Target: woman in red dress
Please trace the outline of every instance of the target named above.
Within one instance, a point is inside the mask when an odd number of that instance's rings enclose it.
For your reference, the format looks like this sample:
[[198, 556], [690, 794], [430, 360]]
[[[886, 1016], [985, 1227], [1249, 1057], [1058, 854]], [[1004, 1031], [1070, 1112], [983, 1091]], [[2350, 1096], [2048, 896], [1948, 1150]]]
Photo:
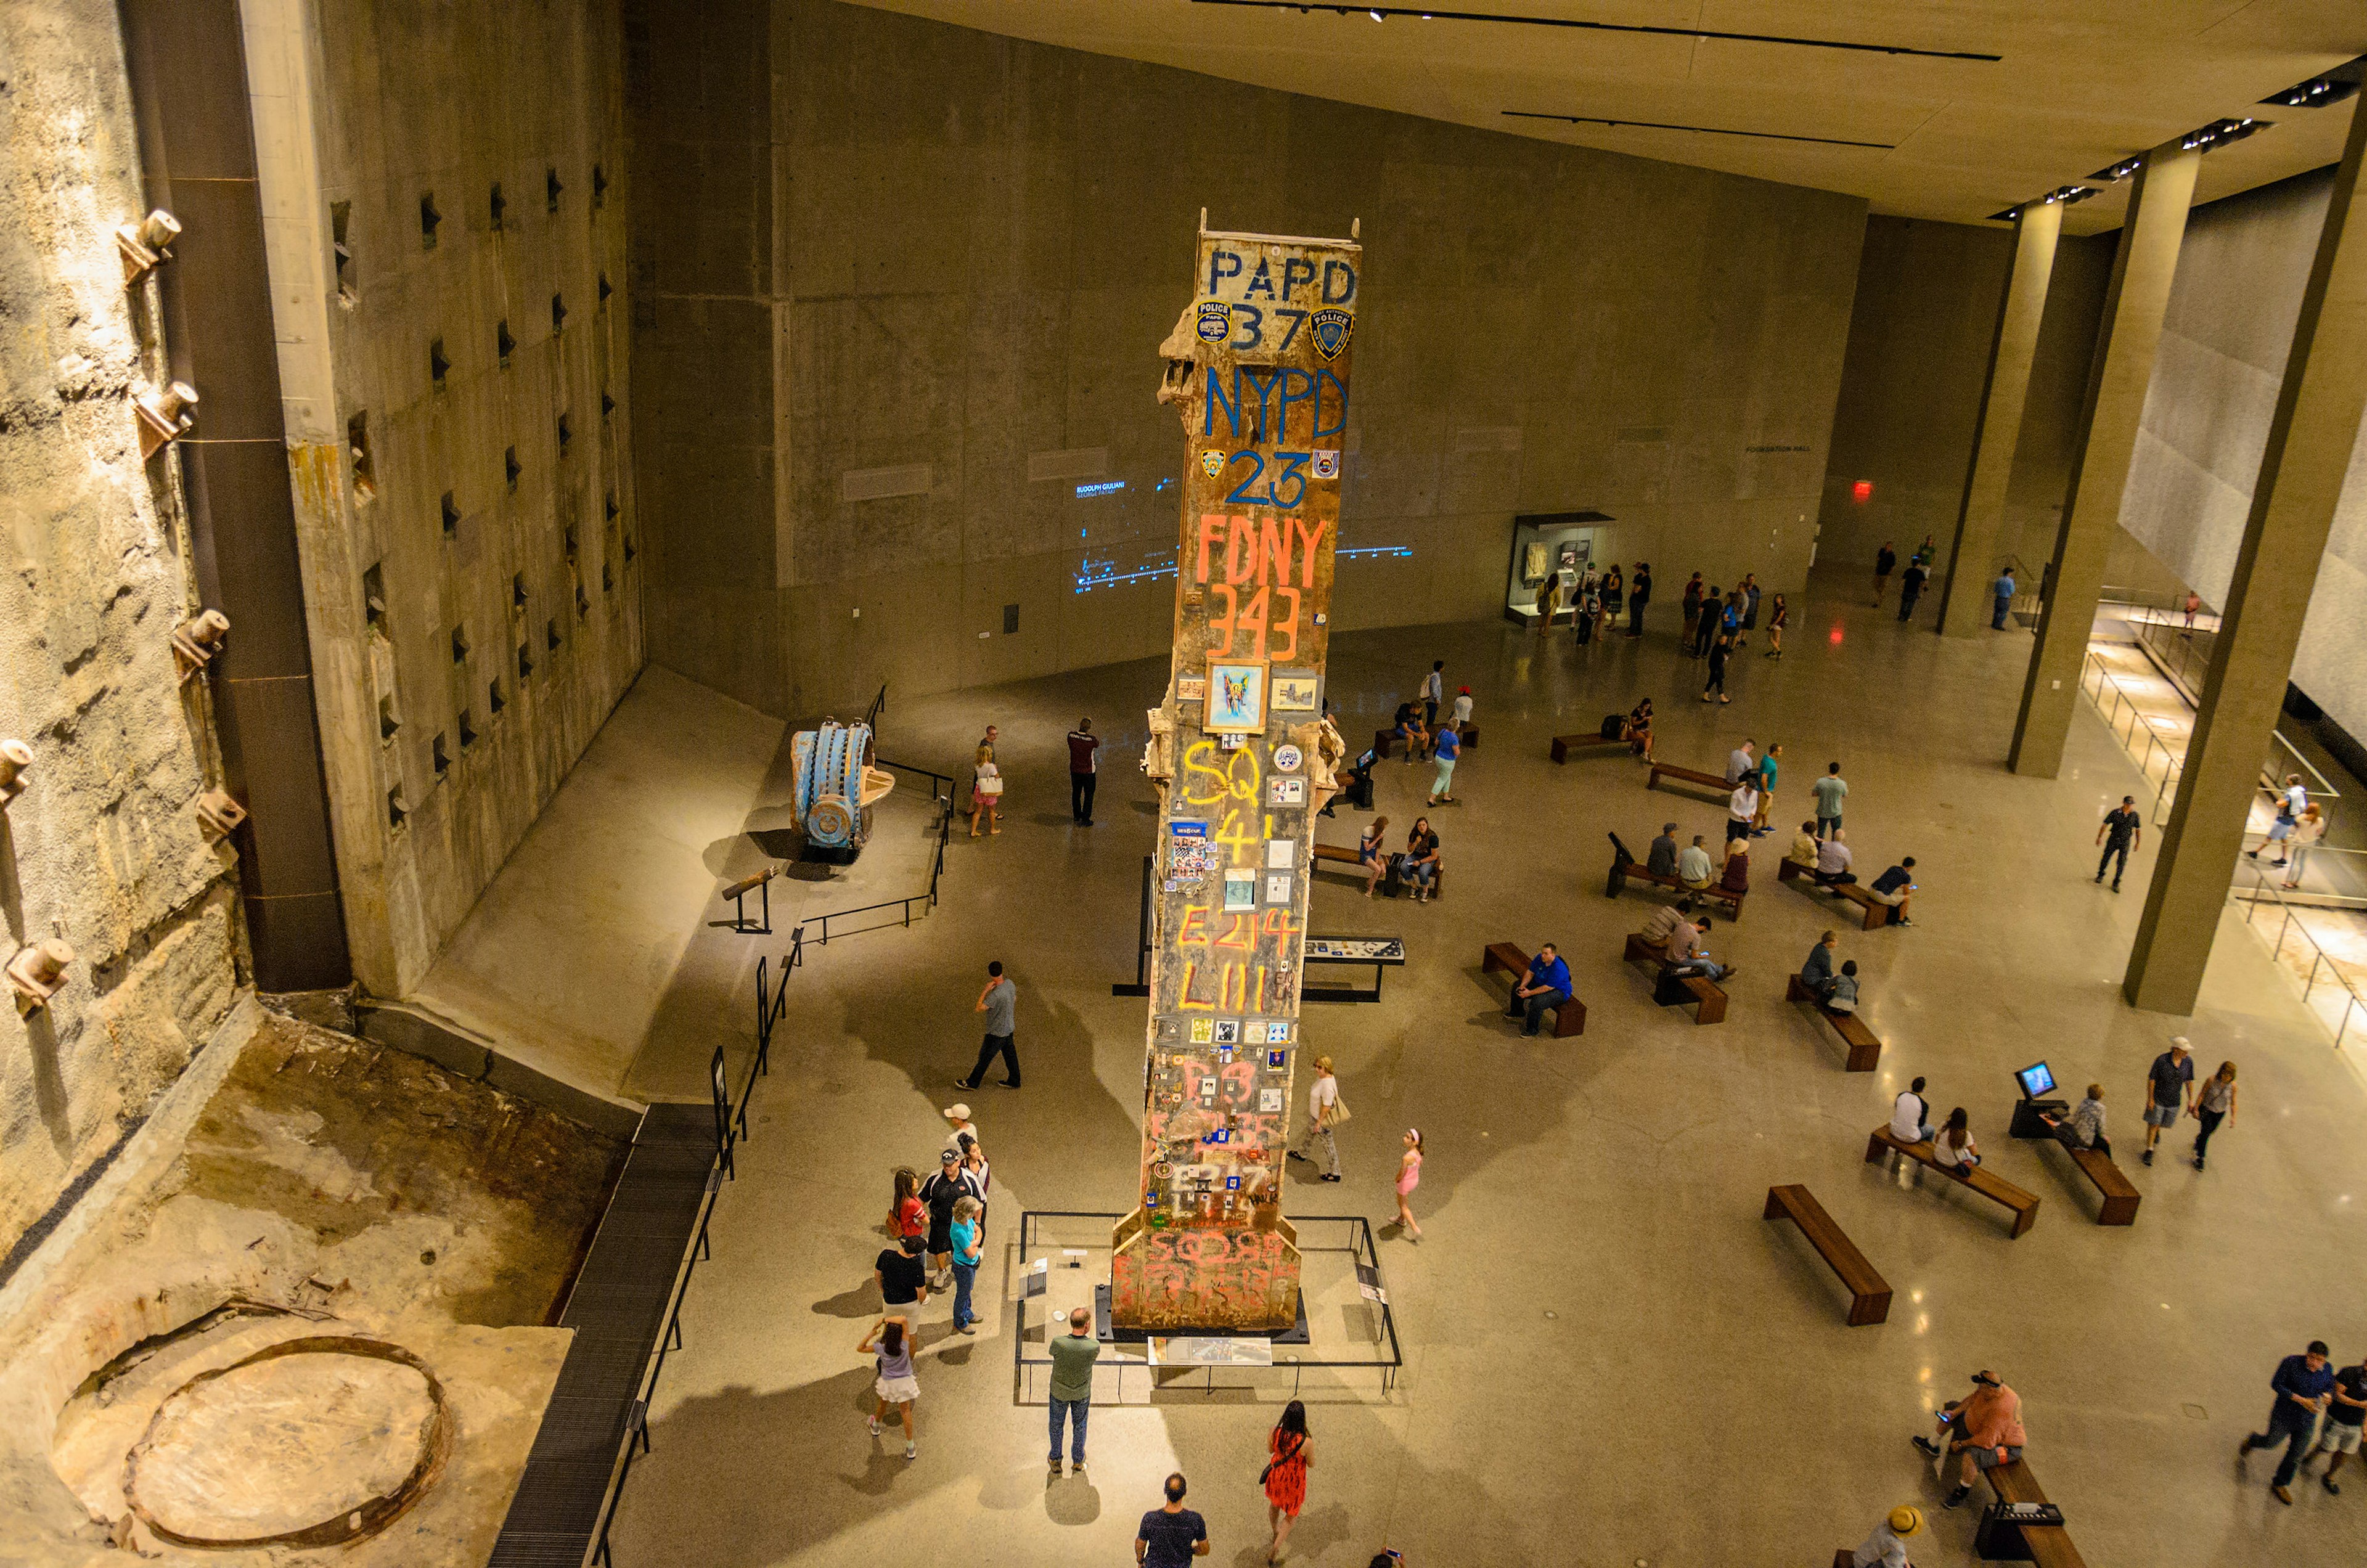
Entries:
[[1279, 1562], [1285, 1542], [1305, 1501], [1307, 1469], [1312, 1459], [1303, 1402], [1295, 1399], [1287, 1404], [1278, 1423], [1270, 1435], [1271, 1460], [1262, 1478], [1274, 1535], [1266, 1562], [1271, 1565]]

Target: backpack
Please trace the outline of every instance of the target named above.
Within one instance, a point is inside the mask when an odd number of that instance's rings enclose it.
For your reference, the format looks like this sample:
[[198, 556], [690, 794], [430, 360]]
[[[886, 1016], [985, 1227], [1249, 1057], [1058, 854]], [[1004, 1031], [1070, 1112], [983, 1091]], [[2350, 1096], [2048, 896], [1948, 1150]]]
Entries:
[[1614, 740], [1620, 738], [1624, 723], [1624, 716], [1613, 712], [1603, 717], [1599, 729], [1600, 738], [1608, 740]]

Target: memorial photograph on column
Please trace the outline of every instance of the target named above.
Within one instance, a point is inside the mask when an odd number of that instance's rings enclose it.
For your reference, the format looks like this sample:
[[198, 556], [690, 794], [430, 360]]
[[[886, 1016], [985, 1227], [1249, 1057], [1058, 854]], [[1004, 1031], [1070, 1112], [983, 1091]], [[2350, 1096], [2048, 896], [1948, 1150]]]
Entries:
[[1164, 345], [1160, 399], [1179, 412], [1186, 445], [1170, 682], [1161, 705], [1150, 711], [1145, 771], [1161, 793], [1138, 1204], [1115, 1232], [1111, 1321], [1120, 1330], [1281, 1334], [1299, 1320], [1299, 1248], [1280, 1203], [1300, 1035], [1298, 1012], [1315, 815], [1330, 798], [1342, 746], [1321, 709], [1362, 246], [1356, 242], [1209, 231], [1203, 214], [1191, 299]]

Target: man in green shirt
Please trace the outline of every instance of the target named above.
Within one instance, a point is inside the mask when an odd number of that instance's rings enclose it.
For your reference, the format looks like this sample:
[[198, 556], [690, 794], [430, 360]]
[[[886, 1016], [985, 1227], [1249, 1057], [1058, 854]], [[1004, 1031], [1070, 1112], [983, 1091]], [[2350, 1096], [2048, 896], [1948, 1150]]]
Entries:
[[1061, 1445], [1064, 1423], [1073, 1415], [1070, 1446], [1070, 1473], [1081, 1476], [1085, 1473], [1085, 1450], [1094, 1363], [1102, 1347], [1093, 1332], [1093, 1315], [1089, 1308], [1079, 1306], [1070, 1314], [1068, 1334], [1052, 1337], [1048, 1344], [1053, 1365], [1048, 1401], [1050, 1445], [1048, 1463], [1052, 1479], [1061, 1475]]

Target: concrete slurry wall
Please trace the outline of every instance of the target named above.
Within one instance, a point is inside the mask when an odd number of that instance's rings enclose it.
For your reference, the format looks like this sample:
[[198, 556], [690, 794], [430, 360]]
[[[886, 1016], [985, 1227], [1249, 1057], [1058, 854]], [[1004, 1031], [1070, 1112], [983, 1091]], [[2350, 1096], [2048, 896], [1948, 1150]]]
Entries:
[[[1870, 564], [1886, 539], [1906, 557], [1927, 534], [1936, 538], [1943, 570], [1960, 511], [1999, 310], [2015, 244], [2010, 230], [1880, 216], [1868, 219], [1829, 468], [1822, 492], [1818, 559]], [[2019, 557], [2032, 580], [2050, 556], [2067, 483], [2071, 449], [2116, 235], [2063, 238], [2056, 253], [2017, 446], [1999, 553]], [[1860, 479], [1874, 487], [1863, 502], [1852, 493]]]
[[[2214, 606], [2225, 602], [2331, 187], [2330, 171], [2318, 171], [2199, 209], [2191, 216], [2122, 511], [2122, 524]], [[2358, 608], [2367, 598], [2367, 442], [2354, 450], [2291, 678], [2351, 736], [2367, 735], [2367, 637]]]
[[1172, 625], [1178, 460], [1170, 417], [1155, 402], [1156, 349], [1192, 292], [1181, 265], [1203, 207], [1214, 229], [1343, 235], [1359, 218], [1367, 260], [1358, 313], [1359, 389], [1348, 432], [1336, 614], [1342, 627], [1489, 617], [1501, 606], [1514, 513], [1596, 507], [1616, 518], [1602, 546], [1623, 561], [1650, 558], [1670, 588], [1693, 568], [1796, 589], [1808, 558], [1863, 222], [1863, 200], [1397, 116], [816, 0], [625, 0], [635, 202], [636, 370], [648, 419], [633, 451], [649, 512], [651, 656], [695, 679], [776, 715], [856, 706], [885, 679], [907, 693], [1018, 678], [1156, 652]]
[[[572, 764], [641, 664], [627, 368], [622, 51], [615, 6], [593, 0], [524, 8], [484, 0], [432, 7], [379, 6], [365, 0], [254, 0], [245, 12], [305, 575], [339, 864], [357, 976], [375, 992], [397, 996], [417, 982]], [[440, 216], [429, 238], [423, 202]]]
[[29, 0], [0, 8], [0, 737], [24, 739], [35, 753], [25, 788], [0, 818], [0, 953], [54, 934], [76, 950], [64, 988], [40, 1010], [0, 1006], [0, 1277], [77, 1183], [108, 1157], [229, 1010], [240, 937], [230, 853], [203, 832], [191, 807], [211, 782], [213, 746], [203, 680], [179, 686], [168, 635], [195, 607], [172, 458], [142, 464], [131, 405], [162, 366], [149, 288], [126, 289], [111, 230], [139, 214], [137, 147], [114, 6], [108, 0]]

